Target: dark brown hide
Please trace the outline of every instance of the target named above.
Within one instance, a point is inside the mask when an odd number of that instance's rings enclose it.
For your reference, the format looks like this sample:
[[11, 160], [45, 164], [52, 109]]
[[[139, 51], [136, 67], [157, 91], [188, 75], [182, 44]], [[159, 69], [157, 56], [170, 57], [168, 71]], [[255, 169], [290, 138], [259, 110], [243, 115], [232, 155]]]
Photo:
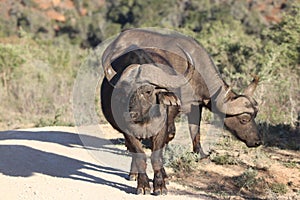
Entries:
[[[244, 95], [236, 95], [223, 80], [208, 54], [202, 46], [192, 38], [176, 33], [164, 33], [142, 29], [131, 29], [123, 32], [109, 45], [103, 54], [102, 61], [106, 77], [102, 81], [101, 96], [101, 102], [104, 115], [111, 125], [124, 134], [128, 148], [132, 152], [138, 156], [133, 156], [131, 175], [138, 173], [138, 193], [148, 193], [149, 189], [148, 177], [145, 173], [145, 157], [138, 138], [151, 137], [153, 154], [152, 163], [155, 172], [154, 183], [154, 192], [159, 191], [163, 194], [166, 190], [165, 185], [161, 182], [166, 176], [160, 160], [162, 156], [160, 149], [170, 140], [175, 132], [174, 120], [179, 111], [187, 114], [190, 134], [193, 144], [193, 151], [199, 153], [203, 157], [207, 156], [200, 145], [200, 124], [202, 108], [204, 107], [221, 116], [225, 116], [224, 123], [228, 129], [249, 147], [254, 147], [262, 144], [260, 135], [254, 120], [258, 111], [258, 106], [252, 96], [258, 82], [258, 77], [254, 77], [253, 81], [245, 90]], [[128, 125], [131, 134], [123, 130], [118, 125], [112, 111], [112, 93], [125, 76], [132, 77], [138, 77], [138, 79], [128, 78], [127, 86], [136, 92], [140, 86], [144, 86], [146, 90], [142, 91], [143, 95], [131, 96], [133, 102], [128, 113]], [[147, 125], [155, 124], [154, 119], [161, 119], [166, 115], [166, 119], [158, 132], [147, 134], [141, 134]], [[135, 65], [143, 67], [137, 67], [144, 73], [136, 73], [137, 76], [128, 76], [127, 69]], [[168, 105], [168, 93], [171, 97], [177, 99], [179, 103]], [[158, 112], [152, 112], [156, 104]]]

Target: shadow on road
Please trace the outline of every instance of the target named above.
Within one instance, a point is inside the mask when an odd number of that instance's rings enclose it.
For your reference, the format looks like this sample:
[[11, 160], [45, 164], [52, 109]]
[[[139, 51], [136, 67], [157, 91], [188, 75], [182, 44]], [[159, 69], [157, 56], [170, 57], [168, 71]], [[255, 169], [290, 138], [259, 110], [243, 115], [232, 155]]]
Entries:
[[[8, 176], [21, 177], [29, 177], [36, 173], [48, 175], [53, 177], [70, 178], [68, 179], [78, 180], [110, 186], [118, 189], [127, 193], [134, 193], [136, 189], [131, 186], [98, 177], [92, 174], [98, 172], [110, 174], [125, 178], [128, 173], [122, 170], [86, 162], [76, 159], [50, 152], [48, 152], [23, 145], [13, 144], [15, 145], [5, 144], [0, 146], [0, 173]], [[73, 133], [52, 131], [33, 132], [21, 131], [8, 131], [4, 132], [0, 132], [0, 140], [32, 140], [50, 143], [56, 143], [68, 147], [97, 148], [96, 146], [83, 147], [80, 139], [78, 135]], [[106, 142], [110, 142], [96, 137], [91, 139], [100, 141], [95, 143], [103, 145]], [[112, 148], [106, 149], [111, 152], [116, 150]], [[87, 138], [91, 136], [83, 136]]]

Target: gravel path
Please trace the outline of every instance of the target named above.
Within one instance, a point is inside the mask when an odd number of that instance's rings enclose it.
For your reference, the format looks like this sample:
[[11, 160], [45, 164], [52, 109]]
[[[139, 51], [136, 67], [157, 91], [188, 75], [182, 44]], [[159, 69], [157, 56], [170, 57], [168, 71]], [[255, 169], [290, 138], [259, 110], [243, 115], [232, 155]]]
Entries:
[[[7, 131], [0, 132], [0, 199], [7, 200], [44, 200], [75, 199], [90, 200], [97, 199], [101, 200], [124, 199], [141, 199], [145, 200], [152, 199], [180, 200], [185, 199], [212, 199], [207, 195], [193, 192], [182, 186], [171, 182], [168, 187], [169, 191], [169, 195], [156, 197], [152, 195], [140, 196], [134, 194], [136, 183], [126, 180], [130, 164], [130, 158], [127, 154], [123, 145], [117, 145], [110, 142], [123, 137], [120, 133], [116, 138], [116, 133], [108, 127], [104, 127], [105, 132], [110, 134], [98, 136], [96, 132], [86, 134], [78, 133], [77, 129], [70, 127], [46, 127], [41, 128]], [[149, 169], [149, 177], [154, 177], [150, 169]]]

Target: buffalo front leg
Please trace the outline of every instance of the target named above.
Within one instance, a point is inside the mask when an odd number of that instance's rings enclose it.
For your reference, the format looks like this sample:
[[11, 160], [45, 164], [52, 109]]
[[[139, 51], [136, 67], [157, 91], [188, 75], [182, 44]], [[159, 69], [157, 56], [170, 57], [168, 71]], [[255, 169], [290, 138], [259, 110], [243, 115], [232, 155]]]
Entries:
[[163, 149], [166, 143], [166, 138], [168, 137], [167, 128], [165, 127], [160, 131], [158, 135], [154, 136], [152, 139], [152, 148], [151, 161], [154, 173], [153, 185], [153, 189], [154, 195], [165, 195], [167, 194], [166, 181], [168, 177], [167, 176], [165, 170], [163, 166]]
[[201, 146], [200, 139], [200, 124], [202, 113], [202, 106], [198, 105], [192, 105], [191, 110], [191, 112], [187, 114], [188, 118], [189, 130], [193, 145], [193, 152], [196, 153], [200, 154], [201, 158], [205, 158], [209, 156], [208, 155], [204, 153], [204, 152]]
[[[134, 155], [132, 155], [132, 158], [130, 170], [128, 177], [128, 180], [132, 181], [136, 181], [137, 179], [138, 173], [138, 169], [136, 165], [136, 160]], [[130, 151], [129, 147], [127, 146], [129, 145], [127, 139], [125, 140], [125, 144], [129, 151]]]
[[137, 194], [150, 194], [151, 192], [149, 183], [149, 179], [146, 173], [146, 166], [147, 168], [146, 159], [146, 155], [144, 152], [140, 141], [133, 136], [131, 135], [126, 134], [125, 137], [127, 145], [128, 150], [132, 153], [132, 167], [135, 169], [134, 173], [138, 172], [137, 173]]
[[136, 165], [136, 160], [134, 155], [132, 155], [132, 159], [131, 166], [128, 178], [128, 180], [132, 181], [136, 181], [138, 176], [138, 169]]

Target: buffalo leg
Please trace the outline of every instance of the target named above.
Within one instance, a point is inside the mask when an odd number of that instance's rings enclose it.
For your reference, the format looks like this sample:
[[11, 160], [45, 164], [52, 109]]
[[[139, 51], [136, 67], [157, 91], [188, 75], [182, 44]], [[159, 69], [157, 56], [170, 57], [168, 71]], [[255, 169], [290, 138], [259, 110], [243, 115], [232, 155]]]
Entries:
[[200, 154], [201, 158], [204, 158], [208, 156], [209, 155], [205, 154], [201, 146], [200, 141], [200, 124], [202, 112], [202, 106], [197, 105], [192, 105], [191, 110], [191, 112], [187, 114], [190, 134], [192, 140], [193, 146], [193, 152], [196, 153]]
[[[138, 174], [138, 170], [136, 164], [136, 160], [134, 155], [132, 155], [132, 158], [130, 170], [128, 177], [128, 180], [132, 181], [136, 181], [137, 179]], [[125, 144], [128, 150], [131, 151], [129, 148], [129, 145], [127, 139], [125, 140]]]
[[149, 183], [149, 179], [146, 173], [146, 166], [147, 168], [146, 159], [146, 155], [144, 152], [140, 141], [133, 136], [131, 135], [125, 134], [125, 137], [127, 145], [128, 150], [132, 153], [132, 160], [133, 164], [132, 165], [135, 169], [138, 174], [137, 177], [137, 194], [150, 194], [151, 192]]
[[155, 195], [158, 195], [163, 194], [163, 195], [167, 194], [166, 182], [167, 176], [165, 170], [163, 166], [163, 149], [166, 143], [165, 142], [168, 135], [167, 131], [167, 127], [164, 127], [157, 135], [152, 138], [152, 148], [151, 161], [154, 173], [153, 186], [153, 191]]
[[175, 122], [175, 118], [179, 112], [179, 107], [177, 106], [168, 106], [168, 114], [167, 127], [168, 137], [166, 139], [166, 144], [168, 144], [175, 136], [176, 129]]
[[138, 169], [136, 165], [136, 161], [135, 156], [132, 156], [131, 168], [129, 174], [128, 180], [132, 181], [136, 181], [138, 176]]

